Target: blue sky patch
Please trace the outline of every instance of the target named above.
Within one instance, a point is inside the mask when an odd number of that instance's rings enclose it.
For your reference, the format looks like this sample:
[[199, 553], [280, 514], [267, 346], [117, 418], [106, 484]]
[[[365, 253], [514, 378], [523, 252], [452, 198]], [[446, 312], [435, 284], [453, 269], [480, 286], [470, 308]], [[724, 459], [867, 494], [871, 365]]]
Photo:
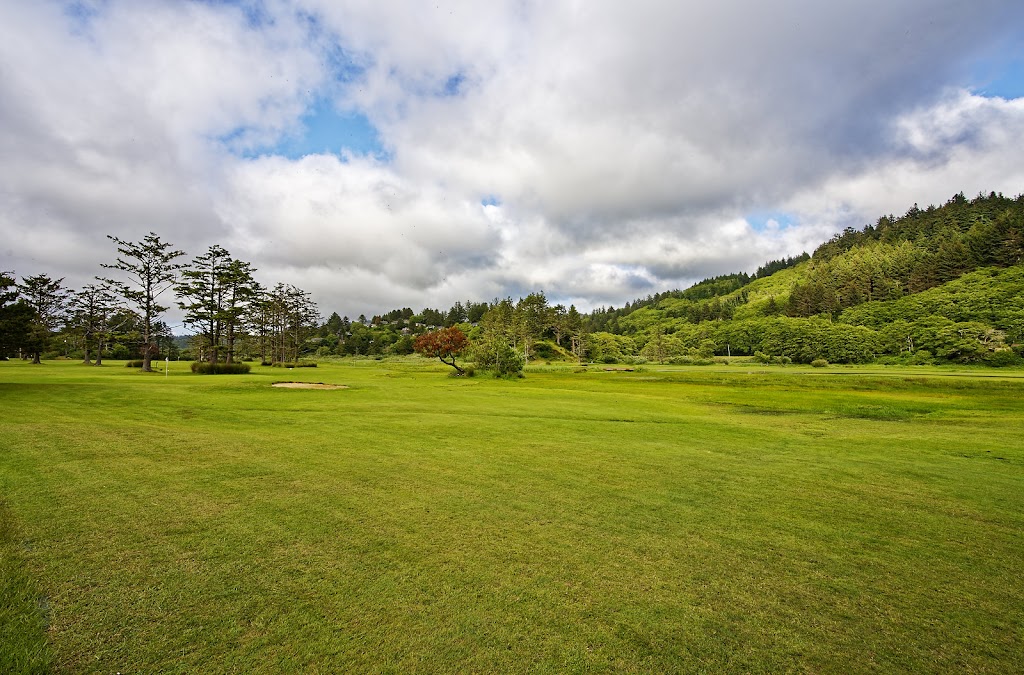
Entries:
[[296, 158], [311, 154], [338, 154], [344, 149], [357, 154], [367, 154], [377, 156], [384, 156], [385, 152], [377, 130], [364, 114], [353, 111], [339, 113], [329, 101], [321, 101], [312, 107], [310, 111], [301, 121], [305, 131], [300, 137], [286, 140], [275, 148], [275, 154], [281, 154], [291, 158]]
[[487, 195], [482, 198], [480, 202], [482, 206], [500, 206], [502, 203], [501, 199], [495, 195]]
[[277, 145], [245, 148], [245, 138], [250, 129], [243, 126], [216, 138], [219, 142], [240, 156], [250, 158], [271, 154], [296, 159], [313, 154], [328, 154], [339, 155], [345, 150], [358, 155], [370, 155], [379, 160], [386, 160], [391, 157], [382, 144], [377, 130], [364, 114], [356, 112], [337, 112], [329, 102], [323, 101], [313, 107], [300, 121], [301, 133], [282, 139]]
[[1007, 48], [994, 52], [991, 57], [976, 62], [971, 69], [971, 90], [979, 95], [990, 97], [998, 97], [1009, 99], [1024, 97], [1024, 49], [1019, 45], [1011, 45]]
[[1003, 72], [984, 81], [974, 92], [989, 97], [998, 97], [1009, 99], [1024, 97], [1024, 59], [1004, 68]]
[[745, 219], [756, 231], [761, 232], [767, 228], [769, 221], [774, 221], [779, 224], [780, 229], [785, 229], [793, 225], [796, 219], [793, 215], [784, 212], [776, 211], [758, 211], [746, 215]]

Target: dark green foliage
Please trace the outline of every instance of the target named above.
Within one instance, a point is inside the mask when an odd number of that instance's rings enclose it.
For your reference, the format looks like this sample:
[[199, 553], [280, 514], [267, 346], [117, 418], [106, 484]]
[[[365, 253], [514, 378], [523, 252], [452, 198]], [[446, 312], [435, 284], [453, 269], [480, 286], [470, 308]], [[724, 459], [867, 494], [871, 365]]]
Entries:
[[409, 355], [414, 353], [414, 338], [410, 335], [401, 335], [391, 346], [391, 353], [398, 355]]
[[204, 361], [202, 362], [193, 362], [191, 365], [191, 371], [196, 374], [200, 374], [204, 375], [211, 374], [245, 374], [249, 373], [251, 368], [248, 363], [212, 363]]
[[666, 297], [674, 297], [695, 301], [728, 295], [748, 284], [753, 279], [748, 274], [742, 273], [722, 275], [706, 279], [685, 290], [672, 292], [662, 295], [662, 300]]
[[0, 271], [0, 357], [6, 357], [15, 355], [18, 349], [25, 349], [28, 345], [34, 319], [35, 313], [31, 306], [24, 300], [19, 298], [19, 292], [14, 273]]
[[125, 366], [128, 368], [142, 368], [144, 364], [144, 360], [131, 360], [126, 362]]
[[983, 360], [985, 364], [994, 367], [1012, 367], [1024, 364], [1024, 360], [1018, 354], [1011, 350], [1007, 349], [1003, 349], [986, 355]]
[[42, 353], [51, 347], [51, 342], [58, 327], [64, 321], [65, 307], [67, 303], [67, 290], [62, 287], [63, 279], [52, 279], [47, 275], [42, 274], [29, 277], [24, 277], [18, 287], [22, 300], [32, 308], [32, 317], [29, 323], [29, 328], [22, 347], [32, 354], [34, 363], [40, 363]]
[[1012, 199], [994, 192], [969, 200], [961, 193], [955, 195], [941, 207], [930, 206], [923, 210], [915, 204], [904, 216], [896, 218], [891, 215], [881, 217], [875, 225], [858, 230], [851, 227], [815, 249], [814, 260], [828, 260], [854, 248], [872, 242], [895, 243], [903, 241], [920, 242], [933, 250], [940, 248], [943, 242], [973, 231], [973, 235], [963, 241], [971, 243], [970, 249], [1001, 258], [1006, 265], [1015, 264], [1021, 261], [1022, 247], [1021, 218], [1024, 211], [1024, 195]]
[[276, 362], [272, 364], [269, 364], [265, 362], [261, 365], [273, 365], [273, 367], [292, 368], [316, 368], [318, 363], [310, 361], [299, 361], [297, 362]]
[[767, 277], [777, 272], [794, 266], [810, 259], [810, 255], [805, 252], [798, 256], [788, 257], [781, 259], [767, 262], [762, 266], [757, 269], [751, 279], [759, 279]]

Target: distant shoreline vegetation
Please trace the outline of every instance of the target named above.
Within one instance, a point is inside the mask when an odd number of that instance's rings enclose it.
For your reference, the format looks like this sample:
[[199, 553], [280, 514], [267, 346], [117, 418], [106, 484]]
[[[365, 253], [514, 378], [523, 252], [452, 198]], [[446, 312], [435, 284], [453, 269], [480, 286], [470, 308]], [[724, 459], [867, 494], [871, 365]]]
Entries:
[[885, 215], [862, 229], [847, 228], [814, 251], [765, 263], [752, 275], [743, 272], [712, 277], [684, 290], [668, 291], [582, 315], [574, 306], [551, 305], [542, 291], [521, 298], [457, 302], [448, 310], [403, 308], [353, 320], [334, 311], [325, 322], [307, 292], [284, 283], [267, 290], [252, 280], [252, 268], [217, 245], [188, 263], [170, 263], [181, 255], [153, 234], [137, 244], [115, 240], [123, 257], [107, 268], [130, 272], [123, 254], [141, 255], [144, 243], [169, 256], [160, 291], [173, 291], [194, 335], [176, 338], [158, 318], [162, 310], [151, 291], [125, 281], [98, 279], [100, 283], [74, 292], [44, 274], [17, 280], [13, 272], [0, 272], [0, 356], [28, 358], [135, 359], [142, 357], [145, 370], [152, 359], [183, 358], [212, 364], [256, 360], [270, 364], [291, 364], [319, 357], [410, 355], [419, 336], [455, 326], [468, 338], [461, 357], [501, 373], [514, 372], [535, 361], [618, 363], [708, 363], [716, 357], [748, 356], [777, 363], [977, 364], [1008, 367], [1024, 363], [1024, 196], [1009, 198], [992, 192], [968, 200], [961, 192], [941, 206], [912, 207], [902, 216]]

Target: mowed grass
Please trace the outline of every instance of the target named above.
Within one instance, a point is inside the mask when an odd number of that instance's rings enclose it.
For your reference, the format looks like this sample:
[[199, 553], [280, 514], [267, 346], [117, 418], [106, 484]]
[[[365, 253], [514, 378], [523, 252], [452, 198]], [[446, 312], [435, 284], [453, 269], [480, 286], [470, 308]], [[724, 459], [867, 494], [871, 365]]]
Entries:
[[[258, 367], [248, 376], [196, 376], [174, 363], [169, 377], [110, 366], [97, 369], [70, 363], [0, 363], [0, 568], [3, 572], [0, 671], [73, 672], [736, 672], [1020, 672], [1024, 657], [1024, 377], [987, 377], [929, 369], [823, 372], [806, 368], [723, 368], [576, 373], [570, 368], [532, 369], [525, 380], [452, 379], [438, 363], [385, 361], [336, 364], [291, 371]], [[346, 384], [345, 390], [283, 390], [268, 386], [283, 379]]]

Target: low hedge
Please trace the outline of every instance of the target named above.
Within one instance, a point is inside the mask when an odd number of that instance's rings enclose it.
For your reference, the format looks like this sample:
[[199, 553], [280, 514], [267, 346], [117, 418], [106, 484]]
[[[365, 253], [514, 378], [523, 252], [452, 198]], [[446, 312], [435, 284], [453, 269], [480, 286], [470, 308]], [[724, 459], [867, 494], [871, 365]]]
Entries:
[[317, 367], [317, 362], [302, 361], [297, 362], [278, 362], [271, 364], [273, 367], [292, 368], [313, 368]]
[[193, 362], [191, 365], [191, 372], [198, 374], [246, 374], [250, 372], [250, 365], [246, 363], [223, 363]]

